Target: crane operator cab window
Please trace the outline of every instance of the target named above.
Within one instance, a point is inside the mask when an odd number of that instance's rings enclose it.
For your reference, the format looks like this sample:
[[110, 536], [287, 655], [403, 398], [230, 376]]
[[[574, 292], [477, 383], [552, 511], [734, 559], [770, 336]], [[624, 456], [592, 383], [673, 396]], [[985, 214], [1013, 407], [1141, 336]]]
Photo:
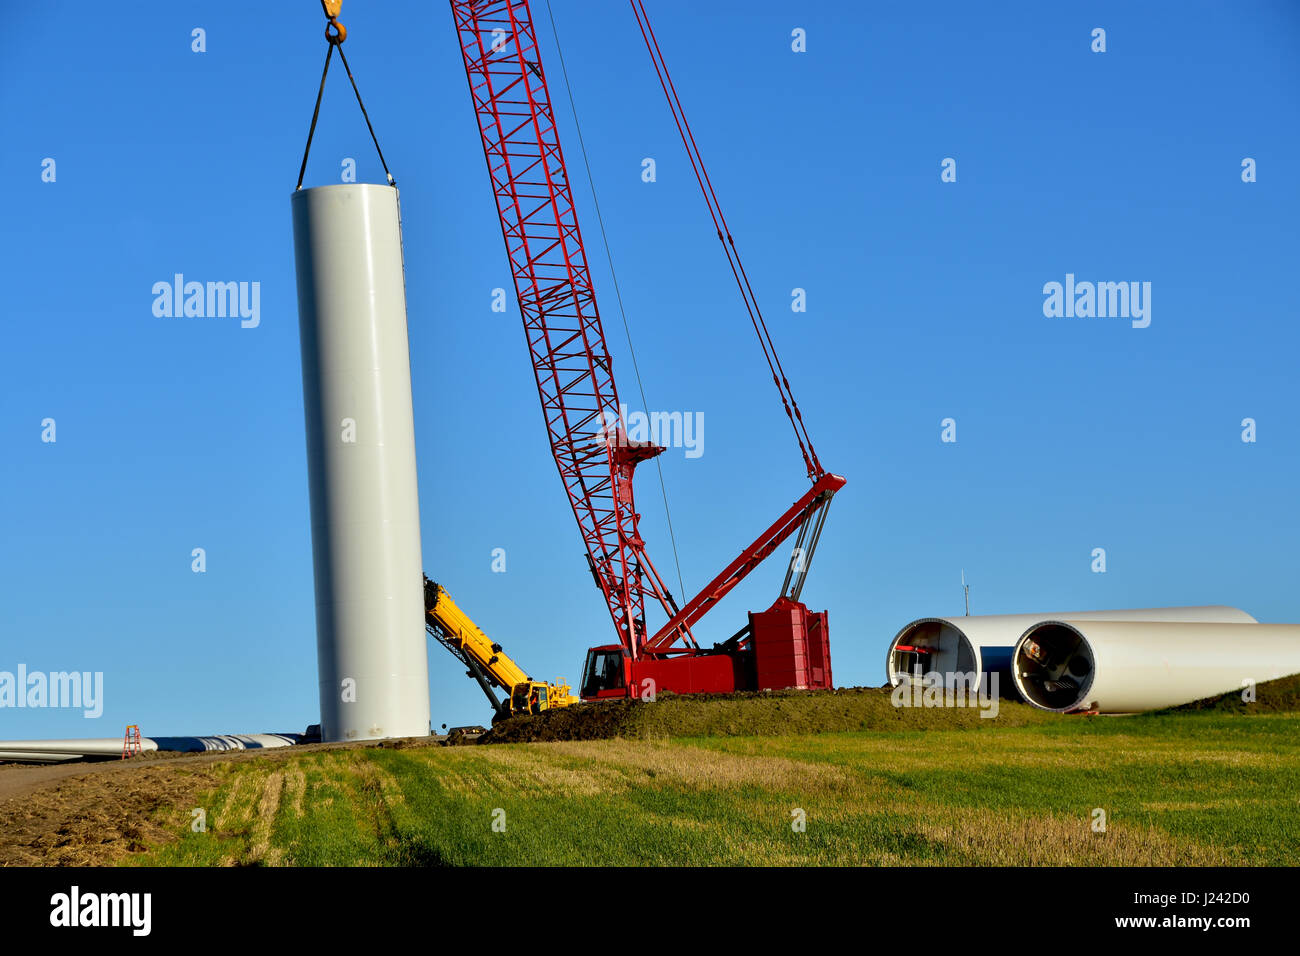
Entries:
[[613, 649], [596, 648], [589, 651], [583, 677], [582, 697], [595, 697], [602, 691], [617, 690], [624, 688], [624, 679], [623, 656], [621, 648]]
[[511, 714], [518, 714], [530, 713], [535, 715], [546, 709], [548, 704], [548, 697], [545, 685], [539, 683], [529, 682], [516, 685], [511, 694]]

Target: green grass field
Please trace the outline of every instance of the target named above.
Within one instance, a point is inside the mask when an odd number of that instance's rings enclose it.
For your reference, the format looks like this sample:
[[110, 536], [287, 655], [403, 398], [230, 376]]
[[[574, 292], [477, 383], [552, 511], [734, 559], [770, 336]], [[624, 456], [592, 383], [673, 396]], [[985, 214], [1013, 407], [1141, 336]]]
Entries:
[[[184, 865], [931, 864], [1245, 865], [1300, 864], [1300, 714], [1241, 714], [1208, 710], [1122, 718], [1025, 718], [949, 727], [848, 730], [768, 736], [658, 737], [460, 747], [364, 748], [271, 755], [216, 765], [220, 785], [203, 799], [209, 832], [189, 833], [190, 809], [175, 808], [175, 827], [184, 837], [135, 859], [145, 864]], [[1094, 830], [1094, 810], [1105, 811], [1105, 832]], [[798, 810], [805, 816], [802, 833], [793, 827]]]

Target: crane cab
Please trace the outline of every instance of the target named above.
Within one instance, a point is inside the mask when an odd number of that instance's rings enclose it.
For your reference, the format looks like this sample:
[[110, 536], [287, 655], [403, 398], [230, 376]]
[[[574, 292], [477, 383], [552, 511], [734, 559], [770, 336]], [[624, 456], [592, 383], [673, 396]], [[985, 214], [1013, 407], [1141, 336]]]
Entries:
[[511, 715], [530, 714], [538, 714], [549, 707], [547, 686], [543, 683], [535, 682], [520, 682], [512, 688], [510, 700], [510, 711]]
[[554, 684], [541, 681], [525, 681], [517, 684], [512, 688], [509, 703], [509, 710], [511, 715], [531, 714], [536, 715], [553, 708], [567, 706], [577, 702], [577, 698], [572, 697], [568, 683], [559, 682]]
[[629, 681], [627, 657], [622, 645], [607, 645], [589, 649], [584, 668], [580, 691], [581, 698], [587, 700], [626, 697]]

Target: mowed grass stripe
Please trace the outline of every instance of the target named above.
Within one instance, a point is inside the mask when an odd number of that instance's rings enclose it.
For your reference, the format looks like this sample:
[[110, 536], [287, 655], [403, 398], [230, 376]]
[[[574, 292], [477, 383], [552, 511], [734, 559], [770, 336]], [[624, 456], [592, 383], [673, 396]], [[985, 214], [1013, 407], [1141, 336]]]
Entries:
[[[309, 753], [229, 765], [209, 803], [223, 826], [150, 853], [150, 863], [334, 865], [1051, 864], [1128, 865], [1295, 864], [1300, 861], [1294, 834], [1300, 827], [1300, 722], [1292, 715], [1183, 714], [1156, 717], [1064, 721], [984, 730], [866, 731], [795, 736], [590, 741], [450, 748], [366, 749]], [[1092, 830], [1093, 808], [1106, 812], [1106, 832]], [[795, 809], [807, 815], [803, 833], [791, 828]]]
[[[1043, 810], [1072, 819], [1090, 819], [1093, 808], [1105, 810], [1109, 830], [1118, 825], [1161, 830], [1213, 848], [1217, 862], [1293, 865], [1298, 856], [1294, 833], [1300, 830], [1300, 749], [1294, 735], [1300, 724], [1293, 715], [1263, 715], [1247, 719], [1196, 717], [1193, 727], [1182, 717], [1096, 721], [1096, 733], [1071, 737], [1020, 729], [989, 735], [927, 733], [902, 740], [898, 734], [855, 733], [862, 746], [846, 747], [843, 741], [821, 736], [801, 738], [793, 748], [789, 740], [753, 738], [694, 740], [690, 745], [722, 752], [754, 755], [775, 752], [858, 771], [895, 787], [892, 797], [945, 807], [988, 808], [1008, 819]], [[1241, 750], [1241, 740], [1254, 736], [1254, 749]], [[1244, 723], [1256, 732], [1245, 735]]]

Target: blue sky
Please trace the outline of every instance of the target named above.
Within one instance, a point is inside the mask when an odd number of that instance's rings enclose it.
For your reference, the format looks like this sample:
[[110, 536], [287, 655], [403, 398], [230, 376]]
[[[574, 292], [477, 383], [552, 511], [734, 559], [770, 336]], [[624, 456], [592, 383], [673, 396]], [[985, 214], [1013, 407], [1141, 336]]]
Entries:
[[[1288, 2], [949, 5], [652, 0], [657, 34], [824, 464], [850, 481], [835, 501], [804, 599], [830, 613], [835, 680], [844, 685], [879, 685], [887, 640], [913, 617], [960, 612], [963, 567], [976, 613], [1229, 602], [1271, 621], [1300, 621], [1295, 584], [1297, 425], [1295, 270], [1300, 213], [1300, 6]], [[103, 20], [91, 3], [6, 4], [0, 63], [6, 348], [0, 354], [0, 669], [103, 671], [106, 703], [98, 721], [67, 710], [0, 710], [0, 738], [119, 735], [127, 722], [155, 734], [297, 730], [318, 719], [306, 464], [289, 203], [325, 50], [318, 4], [136, 2]], [[549, 454], [517, 311], [492, 312], [492, 290], [511, 282], [447, 5], [349, 1], [347, 52], [402, 195], [425, 570], [537, 677], [578, 677], [586, 647], [615, 639]], [[704, 414], [704, 455], [662, 457], [687, 590], [693, 593], [805, 489], [803, 470], [629, 10], [622, 4], [552, 0], [650, 408]], [[640, 404], [542, 0], [535, 3], [545, 58], [623, 402]], [[343, 157], [355, 157], [361, 180], [383, 179], [354, 99], [335, 64], [306, 182], [337, 183]], [[260, 321], [155, 318], [151, 287], [179, 272], [194, 280], [260, 282]], [[1043, 316], [1043, 285], [1081, 280], [1151, 282], [1151, 322]], [[486, 703], [449, 654], [429, 649], [434, 724], [486, 721]], [[783, 571], [776, 562], [756, 573], [705, 621], [701, 635], [720, 640], [774, 598]], [[656, 478], [648, 468], [637, 485], [645, 535], [660, 571], [676, 579]], [[506, 549], [507, 573], [491, 572], [492, 549]], [[207, 572], [190, 571], [194, 547], [206, 549]], [[807, 312], [790, 310], [793, 288], [806, 289]], [[1106, 53], [1091, 52], [1093, 28], [1106, 29]], [[656, 159], [657, 182], [641, 181], [643, 158]], [[191, 52], [193, 28], [206, 30], [206, 53]], [[806, 30], [807, 52], [791, 51], [792, 29]], [[1096, 547], [1106, 548], [1107, 573], [1090, 570]], [[940, 182], [946, 157], [956, 159], [957, 182]], [[1257, 421], [1257, 442], [1240, 440], [1245, 417]], [[57, 442], [41, 441], [44, 418], [56, 419]], [[1243, 158], [1256, 160], [1257, 182], [1242, 182]], [[947, 417], [956, 420], [957, 442], [939, 440]]]

